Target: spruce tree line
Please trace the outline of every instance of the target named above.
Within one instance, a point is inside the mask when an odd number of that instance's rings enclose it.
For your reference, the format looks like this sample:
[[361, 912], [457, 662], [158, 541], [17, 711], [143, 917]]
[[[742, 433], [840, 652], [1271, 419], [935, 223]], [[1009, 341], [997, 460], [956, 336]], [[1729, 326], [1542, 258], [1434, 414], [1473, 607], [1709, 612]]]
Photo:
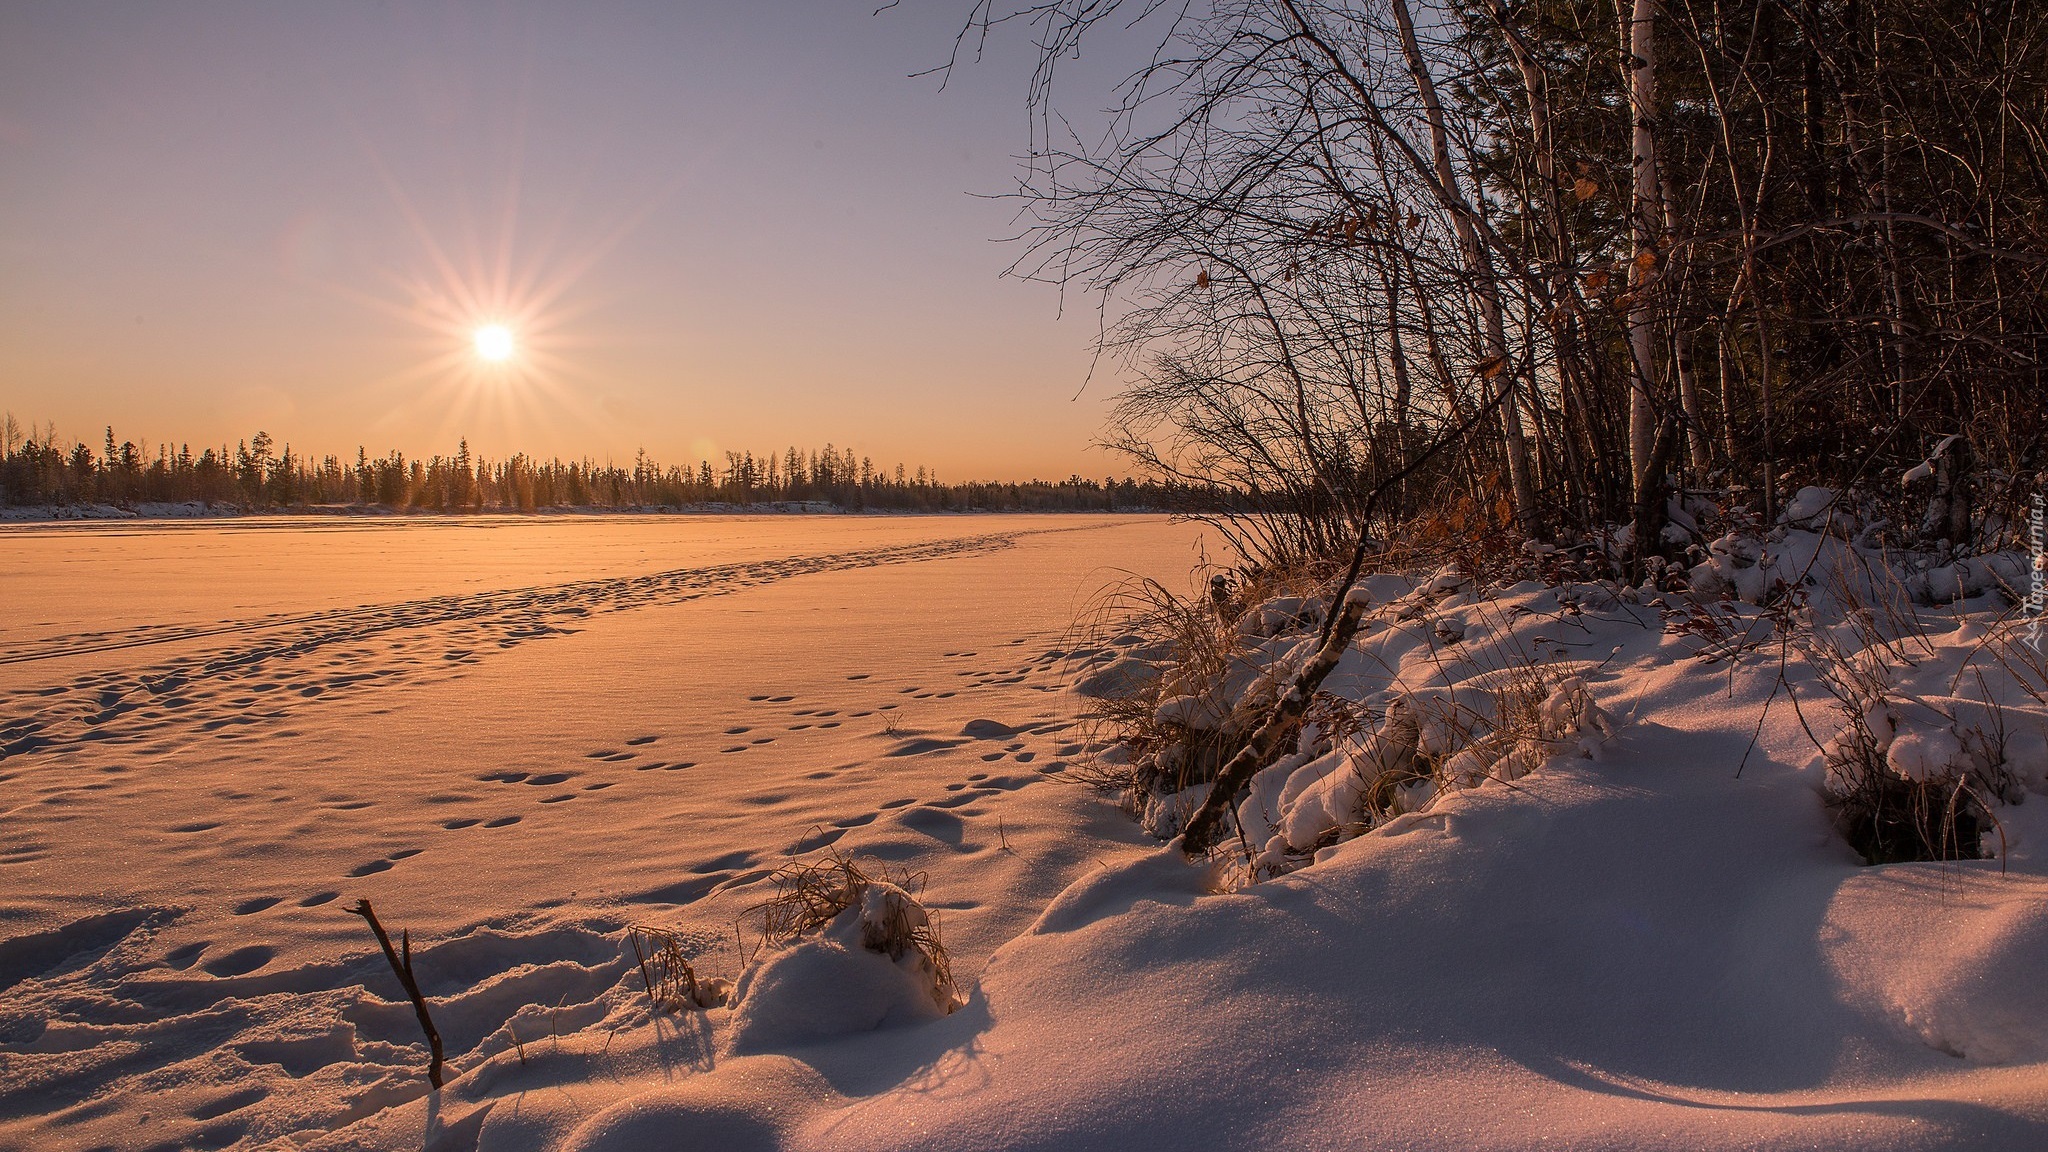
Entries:
[[728, 452], [722, 464], [664, 465], [641, 451], [629, 467], [590, 460], [539, 459], [521, 453], [496, 461], [475, 456], [464, 439], [452, 455], [410, 459], [395, 451], [374, 458], [359, 447], [353, 462], [330, 454], [314, 461], [261, 432], [229, 449], [176, 447], [117, 440], [110, 426], [98, 453], [81, 441], [65, 446], [53, 427], [27, 431], [9, 414], [0, 417], [0, 505], [20, 506], [202, 502], [256, 511], [359, 505], [402, 511], [531, 511], [560, 508], [612, 510], [722, 504], [814, 503], [848, 511], [1185, 511], [1217, 508], [1222, 495], [1204, 486], [1126, 479], [1007, 482], [945, 482], [927, 467], [883, 466], [832, 444], [807, 452], [792, 447], [781, 453]]

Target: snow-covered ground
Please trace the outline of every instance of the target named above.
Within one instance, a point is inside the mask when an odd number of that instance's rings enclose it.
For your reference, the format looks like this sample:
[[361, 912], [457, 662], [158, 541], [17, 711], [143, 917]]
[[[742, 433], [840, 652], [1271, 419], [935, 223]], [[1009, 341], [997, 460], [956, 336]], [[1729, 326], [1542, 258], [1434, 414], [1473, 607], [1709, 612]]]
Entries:
[[[201, 587], [200, 534], [10, 536], [2, 591], [50, 589], [0, 654], [0, 1143], [26, 1148], [280, 1146], [485, 1149], [1776, 1148], [2041, 1149], [2048, 1140], [2048, 712], [1993, 655], [2022, 640], [1997, 593], [1920, 613], [1819, 616], [1791, 649], [1766, 609], [1708, 596], [1376, 577], [1369, 623], [1326, 685], [1362, 725], [1255, 780], [1244, 824], [1280, 836], [1261, 883], [1184, 862], [1084, 790], [1057, 783], [1086, 747], [1069, 684], [1097, 651], [1065, 629], [1116, 567], [1186, 586], [1195, 532], [1162, 521], [783, 521], [750, 553], [575, 523], [549, 545], [405, 525], [359, 540], [253, 532], [215, 557], [259, 571], [242, 591]], [[1967, 735], [1997, 727], [2009, 784], [1991, 859], [1864, 868], [1827, 819], [1822, 744], [1843, 726], [1815, 669], [1861, 683], [1897, 771], [1928, 775], [1986, 752]], [[779, 864], [832, 852], [895, 868], [938, 914], [965, 1006], [944, 1017], [887, 959], [828, 941], [765, 953], [746, 916]], [[1486, 714], [1504, 685], [1536, 667], [1557, 690], [1517, 745], [1495, 744], [1467, 789], [1406, 788], [1374, 828], [1309, 827], [1358, 773], [1379, 770], [1405, 713], [1445, 755], [1448, 719]], [[636, 921], [674, 929], [701, 975], [731, 978], [757, 956], [734, 1007], [656, 1012], [624, 934]], [[348, 905], [361, 895], [414, 937], [416, 963], [451, 1058], [448, 1087], [429, 1094], [413, 1012]], [[1249, 677], [1303, 660], [1314, 613], [1248, 612]], [[1196, 694], [1169, 710], [1179, 722], [1219, 711]], [[65, 592], [40, 570], [107, 582]]]

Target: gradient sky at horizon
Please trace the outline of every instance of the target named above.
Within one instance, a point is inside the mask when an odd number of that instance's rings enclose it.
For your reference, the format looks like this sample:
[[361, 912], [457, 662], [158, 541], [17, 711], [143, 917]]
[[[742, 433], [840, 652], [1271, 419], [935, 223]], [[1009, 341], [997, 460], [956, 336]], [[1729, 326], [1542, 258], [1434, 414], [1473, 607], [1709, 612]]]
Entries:
[[[474, 451], [678, 462], [830, 441], [884, 463], [929, 464], [951, 479], [1123, 474], [1122, 462], [1090, 444], [1120, 377], [1108, 362], [1091, 371], [1092, 301], [1036, 284], [998, 277], [1020, 250], [991, 241], [1014, 230], [1016, 203], [985, 198], [1013, 187], [1027, 138], [1028, 45], [1015, 34], [941, 85], [907, 75], [946, 60], [968, 0], [914, 0], [874, 15], [877, 0], [557, 5], [447, 1], [329, 4], [196, 0], [179, 3], [12, 3], [0, 16], [0, 409], [96, 447], [109, 422], [118, 438], [220, 445], [263, 430], [302, 453], [446, 453], [465, 435]], [[507, 367], [483, 366], [468, 333], [490, 321], [513, 327], [521, 350]]]

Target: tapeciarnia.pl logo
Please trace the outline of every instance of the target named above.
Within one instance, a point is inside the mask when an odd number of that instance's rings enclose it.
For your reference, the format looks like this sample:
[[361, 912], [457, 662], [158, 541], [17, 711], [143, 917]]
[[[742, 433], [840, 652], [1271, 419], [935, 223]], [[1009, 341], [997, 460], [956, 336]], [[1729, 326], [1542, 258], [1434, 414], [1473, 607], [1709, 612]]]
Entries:
[[2029, 539], [2031, 558], [2030, 588], [2026, 603], [2026, 609], [2031, 621], [2027, 633], [2028, 641], [2038, 652], [2041, 647], [2044, 615], [2048, 615], [2048, 529], [2044, 529], [2044, 519], [2048, 519], [2048, 493], [2036, 492], [2032, 497], [2029, 521]]

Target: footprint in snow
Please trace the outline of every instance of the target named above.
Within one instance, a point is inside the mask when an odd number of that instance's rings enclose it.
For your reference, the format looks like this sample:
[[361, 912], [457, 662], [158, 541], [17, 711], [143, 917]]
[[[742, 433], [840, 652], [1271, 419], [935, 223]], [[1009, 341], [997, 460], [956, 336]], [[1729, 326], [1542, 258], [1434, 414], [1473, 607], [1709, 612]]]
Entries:
[[268, 964], [275, 955], [274, 949], [260, 945], [252, 945], [236, 949], [221, 956], [206, 961], [200, 965], [201, 969], [211, 975], [223, 978], [239, 976], [252, 972]]
[[690, 872], [701, 875], [716, 872], [724, 872], [744, 867], [752, 863], [755, 857], [753, 852], [742, 850], [728, 853], [689, 868]]

